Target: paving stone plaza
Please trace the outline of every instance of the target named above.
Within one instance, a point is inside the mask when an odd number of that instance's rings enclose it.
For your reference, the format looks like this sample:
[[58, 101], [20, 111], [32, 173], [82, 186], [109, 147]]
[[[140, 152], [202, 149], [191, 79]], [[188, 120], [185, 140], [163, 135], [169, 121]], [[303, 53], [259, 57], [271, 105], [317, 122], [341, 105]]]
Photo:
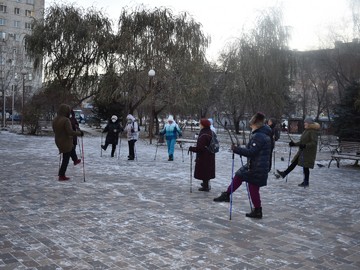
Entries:
[[[229, 181], [232, 167], [230, 155], [225, 150], [217, 154], [217, 177], [212, 183], [211, 192], [197, 192], [199, 184], [194, 178], [190, 194], [189, 156], [178, 148], [173, 162], [166, 161], [165, 148], [160, 148], [154, 161], [155, 146], [140, 140], [137, 144], [138, 161], [126, 161], [126, 142], [122, 141], [121, 157], [111, 159], [107, 151], [100, 154], [99, 137], [93, 136], [84, 137], [85, 166], [69, 164], [67, 175], [71, 177], [71, 181], [61, 182], [57, 181], [59, 158], [52, 136], [22, 136], [4, 130], [0, 134], [0, 158], [1, 162], [0, 187], [0, 269], [205, 269], [360, 269], [360, 169], [345, 163], [338, 169], [334, 163], [330, 168], [317, 166], [310, 174], [310, 187], [305, 189], [297, 186], [302, 180], [302, 172], [299, 167], [288, 177], [288, 181], [269, 176], [268, 186], [261, 189], [264, 219], [255, 220], [244, 217], [250, 208], [246, 190], [243, 185], [235, 194], [231, 220], [229, 220], [229, 203], [214, 203], [212, 199], [225, 190]], [[318, 162], [327, 165], [330, 153], [318, 154]], [[281, 152], [277, 166], [285, 169], [287, 154], [283, 153], [285, 161], [280, 160]], [[240, 166], [237, 160], [235, 170]]]

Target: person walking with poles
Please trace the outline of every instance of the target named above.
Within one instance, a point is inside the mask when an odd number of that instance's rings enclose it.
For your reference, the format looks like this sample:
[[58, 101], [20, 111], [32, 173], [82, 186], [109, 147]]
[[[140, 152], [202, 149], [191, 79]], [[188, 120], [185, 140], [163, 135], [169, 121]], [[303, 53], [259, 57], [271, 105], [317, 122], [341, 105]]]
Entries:
[[123, 130], [116, 115], [112, 115], [112, 116], [105, 128], [104, 127], [103, 133], [107, 133], [105, 140], [105, 144], [100, 146], [105, 152], [109, 144], [113, 145], [112, 146], [111, 157], [115, 157], [114, 156], [116, 149], [116, 145], [117, 147], [119, 139], [119, 135]]
[[170, 114], [164, 127], [160, 132], [160, 135], [165, 135], [165, 137], [167, 142], [168, 152], [168, 161], [173, 161], [174, 159], [174, 150], [176, 142], [177, 136], [181, 137], [182, 135], [182, 131], [174, 120], [173, 116], [171, 115]]
[[138, 123], [133, 115], [129, 114], [127, 116], [127, 123], [125, 127], [125, 131], [127, 132], [127, 135], [129, 150], [128, 160], [134, 160], [135, 158], [135, 144], [139, 137], [139, 127]]
[[318, 132], [320, 129], [320, 125], [314, 121], [311, 117], [304, 118], [304, 131], [300, 137], [300, 141], [295, 143], [292, 139], [289, 143], [290, 148], [296, 146], [300, 148], [292, 160], [290, 165], [285, 171], [281, 171], [277, 170], [278, 175], [284, 178], [294, 169], [297, 165], [303, 167], [304, 179], [302, 183], [298, 184], [298, 186], [303, 187], [308, 187], [309, 185], [310, 168], [313, 169], [315, 163], [317, 150], [318, 136]]
[[211, 122], [207, 119], [200, 119], [200, 132], [197, 141], [196, 146], [189, 147], [189, 151], [196, 153], [195, 165], [194, 178], [199, 179], [197, 180], [202, 180], [201, 187], [197, 190], [202, 191], [209, 192], [211, 188], [209, 184], [210, 180], [215, 178], [215, 153], [210, 152], [207, 148], [210, 144], [213, 134], [211, 128]]
[[[81, 161], [81, 159], [78, 159], [78, 157], [76, 151], [76, 147], [78, 142], [78, 138], [75, 134], [75, 136], [73, 136], [73, 149], [71, 150], [71, 154], [70, 156], [73, 162], [74, 166], [78, 165]], [[73, 131], [80, 131], [79, 124], [75, 116], [75, 113], [72, 109], [71, 111], [70, 120]]]
[[[271, 129], [271, 150], [270, 157], [269, 172], [271, 171], [272, 163], [272, 159], [273, 153], [275, 146], [275, 142], [279, 140], [280, 136], [280, 131], [278, 127], [277, 128], [277, 123], [275, 119], [273, 118], [269, 118], [267, 123], [268, 125]], [[275, 162], [275, 155], [274, 157], [274, 164]]]
[[250, 119], [251, 137], [245, 149], [239, 146], [232, 145], [232, 151], [236, 154], [247, 157], [247, 163], [240, 168], [236, 173], [226, 191], [222, 193], [219, 197], [213, 199], [216, 202], [230, 202], [230, 196], [244, 181], [248, 183], [250, 195], [254, 208], [252, 208], [250, 213], [246, 213], [246, 216], [252, 218], [262, 218], [262, 209], [260, 195], [260, 187], [267, 186], [268, 171], [270, 159], [271, 143], [271, 130], [269, 126], [265, 124], [265, 116], [261, 113], [257, 113]]
[[84, 134], [81, 130], [75, 131], [71, 127], [70, 114], [71, 110], [70, 106], [62, 103], [59, 107], [57, 114], [53, 121], [52, 126], [55, 136], [55, 142], [60, 154], [62, 154], [62, 161], [61, 165], [59, 169], [58, 178], [59, 181], [65, 181], [71, 179], [65, 175], [69, 161], [71, 156], [71, 152], [74, 146], [73, 141], [73, 136], [83, 136]]

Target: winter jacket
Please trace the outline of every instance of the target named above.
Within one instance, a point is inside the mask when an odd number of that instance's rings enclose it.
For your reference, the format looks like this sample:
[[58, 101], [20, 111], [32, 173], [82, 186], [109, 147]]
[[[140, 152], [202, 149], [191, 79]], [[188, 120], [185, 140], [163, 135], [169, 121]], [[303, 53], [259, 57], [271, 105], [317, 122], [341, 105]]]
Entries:
[[305, 145], [305, 149], [299, 149], [292, 161], [292, 162], [298, 159], [298, 161], [297, 165], [307, 168], [309, 168], [313, 169], [315, 164], [317, 149], [318, 137], [318, 133], [320, 129], [320, 125], [317, 123], [312, 123], [314, 124], [309, 124], [302, 134], [299, 142], [295, 143], [295, 146]]
[[198, 137], [196, 146], [191, 146], [188, 150], [196, 153], [195, 165], [194, 178], [201, 180], [209, 180], [215, 178], [215, 154], [206, 149], [210, 144], [212, 136], [212, 132], [210, 127], [205, 127], [201, 129]]
[[235, 153], [248, 158], [247, 163], [239, 169], [236, 173], [241, 179], [249, 183], [256, 185], [260, 187], [267, 185], [267, 181], [270, 163], [271, 145], [271, 130], [269, 126], [265, 125], [251, 132], [251, 136], [246, 148], [237, 147], [232, 151]]
[[123, 131], [123, 129], [120, 124], [118, 119], [115, 123], [110, 120], [106, 126], [103, 131], [103, 133], [107, 132], [107, 135], [105, 141], [108, 144], [118, 144], [119, 137], [119, 133]]
[[[70, 120], [72, 128], [75, 131], [80, 130], [79, 128], [79, 124], [75, 116], [75, 113], [72, 109], [71, 112], [71, 116]], [[73, 144], [76, 145], [77, 145], [77, 136], [73, 136]]]
[[182, 132], [178, 125], [174, 122], [170, 123], [166, 123], [164, 127], [160, 132], [160, 135], [165, 135], [166, 140], [170, 140], [178, 138], [177, 137], [177, 135], [182, 136]]
[[139, 134], [138, 127], [139, 129], [138, 123], [135, 118], [135, 117], [130, 114], [127, 117], [127, 123], [124, 130], [127, 132], [127, 138], [129, 141], [132, 140], [138, 140], [139, 136]]
[[53, 130], [55, 134], [55, 142], [58, 148], [60, 153], [66, 153], [71, 151], [73, 147], [73, 136], [77, 136], [76, 135], [80, 136], [82, 132], [78, 131], [74, 131], [72, 128], [71, 123], [69, 118], [71, 110], [69, 106], [65, 104], [61, 104], [58, 110], [57, 115], [54, 119], [52, 124]]

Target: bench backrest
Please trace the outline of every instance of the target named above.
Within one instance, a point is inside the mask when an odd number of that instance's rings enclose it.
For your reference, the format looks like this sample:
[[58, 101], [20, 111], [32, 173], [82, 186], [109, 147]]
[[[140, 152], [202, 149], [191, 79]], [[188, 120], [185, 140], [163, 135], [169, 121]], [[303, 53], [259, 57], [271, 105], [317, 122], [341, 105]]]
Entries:
[[339, 147], [340, 153], [351, 153], [355, 154], [360, 153], [360, 142], [345, 141], [341, 141]]

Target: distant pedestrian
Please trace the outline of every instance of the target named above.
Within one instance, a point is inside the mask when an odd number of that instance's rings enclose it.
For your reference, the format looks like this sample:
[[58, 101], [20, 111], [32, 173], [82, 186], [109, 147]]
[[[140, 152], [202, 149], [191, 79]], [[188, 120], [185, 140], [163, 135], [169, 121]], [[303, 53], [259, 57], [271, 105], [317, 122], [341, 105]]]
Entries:
[[271, 171], [272, 163], [272, 159], [273, 153], [275, 146], [275, 142], [279, 140], [280, 136], [280, 131], [277, 125], [276, 119], [272, 118], [269, 118], [268, 123], [268, 125], [271, 129], [271, 148], [270, 159], [269, 172]]
[[213, 119], [211, 118], [207, 119], [209, 120], [211, 125], [210, 124], [210, 129], [215, 133], [216, 133], [216, 129], [213, 124]]
[[118, 117], [115, 115], [113, 115], [106, 126], [103, 131], [103, 133], [107, 133], [107, 135], [105, 141], [105, 145], [101, 145], [101, 147], [105, 152], [109, 144], [113, 145], [112, 146], [111, 157], [114, 157], [114, 154], [116, 150], [116, 146], [118, 145], [119, 137], [119, 133], [123, 132], [123, 129], [120, 124]]
[[[74, 166], [78, 165], [81, 161], [81, 159], [79, 159], [76, 152], [76, 147], [78, 142], [78, 138], [75, 134], [75, 136], [73, 136], [73, 147], [70, 156], [73, 162]], [[80, 131], [79, 124], [75, 116], [75, 113], [72, 109], [71, 111], [70, 120], [73, 131]]]
[[128, 160], [134, 160], [135, 158], [135, 144], [139, 137], [139, 127], [138, 123], [133, 115], [129, 114], [127, 116], [127, 123], [125, 127], [125, 131], [127, 132], [127, 135], [129, 150]]
[[181, 130], [175, 121], [172, 115], [169, 115], [167, 122], [162, 130], [160, 131], [160, 135], [165, 135], [166, 141], [167, 141], [168, 153], [168, 161], [173, 161], [174, 159], [174, 150], [176, 142], [177, 136], [181, 137], [182, 136], [182, 132]]
[[83, 136], [83, 132], [79, 130], [75, 132], [72, 128], [70, 119], [70, 114], [71, 110], [69, 105], [61, 104], [58, 110], [57, 115], [54, 119], [52, 125], [55, 136], [55, 141], [57, 148], [58, 146], [59, 151], [62, 155], [62, 163], [58, 173], [59, 181], [65, 181], [71, 179], [65, 175], [70, 158], [72, 150], [74, 146], [73, 141], [73, 136]]
[[271, 130], [269, 126], [265, 125], [265, 116], [261, 113], [257, 113], [250, 119], [250, 126], [252, 130], [250, 139], [245, 148], [233, 145], [231, 150], [235, 153], [248, 158], [248, 162], [237, 171], [226, 191], [222, 193], [219, 197], [213, 199], [216, 202], [230, 202], [230, 195], [237, 190], [237, 189], [242, 183], [244, 181], [248, 183], [250, 196], [254, 207], [251, 212], [246, 214], [247, 217], [254, 218], [262, 218], [262, 211], [260, 195], [260, 187], [267, 185], [270, 152], [271, 150]]
[[201, 187], [197, 190], [207, 192], [211, 190], [211, 187], [209, 183], [211, 179], [215, 179], [215, 154], [210, 152], [207, 148], [210, 144], [212, 137], [212, 132], [210, 128], [211, 124], [208, 119], [200, 119], [200, 132], [198, 136], [196, 146], [189, 147], [189, 151], [196, 153], [195, 165], [194, 178], [199, 179], [197, 180], [202, 180]]
[[277, 173], [284, 179], [297, 165], [303, 167], [304, 179], [302, 183], [298, 184], [298, 186], [303, 187], [308, 187], [309, 185], [310, 168], [313, 169], [315, 164], [317, 149], [318, 137], [318, 133], [320, 129], [320, 125], [314, 121], [311, 117], [307, 117], [304, 121], [304, 131], [301, 136], [299, 142], [290, 141], [288, 146], [292, 147], [296, 146], [300, 148], [292, 160], [291, 164], [285, 171], [281, 171], [277, 170]]

